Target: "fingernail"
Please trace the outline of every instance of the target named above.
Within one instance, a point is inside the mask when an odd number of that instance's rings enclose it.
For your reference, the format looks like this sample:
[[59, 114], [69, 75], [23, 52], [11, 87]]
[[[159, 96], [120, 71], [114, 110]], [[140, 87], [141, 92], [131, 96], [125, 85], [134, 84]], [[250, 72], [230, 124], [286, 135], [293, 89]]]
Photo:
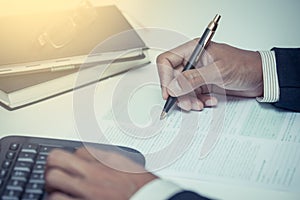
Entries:
[[191, 106], [188, 102], [182, 101], [184, 102], [179, 102], [177, 103], [178, 107], [179, 107], [184, 110], [186, 111], [190, 111], [191, 110]]
[[195, 102], [192, 104], [193, 110], [199, 110], [197, 111], [203, 110], [204, 107], [202, 102], [200, 101], [196, 101], [198, 102]]
[[215, 99], [208, 99], [210, 100], [206, 100], [205, 103], [206, 106], [216, 106], [217, 102]]

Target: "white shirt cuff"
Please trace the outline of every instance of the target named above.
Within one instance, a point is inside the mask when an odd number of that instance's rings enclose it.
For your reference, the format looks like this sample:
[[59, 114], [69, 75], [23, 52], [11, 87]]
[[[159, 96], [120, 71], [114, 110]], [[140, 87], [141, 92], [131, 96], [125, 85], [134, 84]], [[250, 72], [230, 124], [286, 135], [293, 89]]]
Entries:
[[262, 102], [271, 103], [279, 101], [279, 92], [280, 92], [279, 88], [278, 77], [277, 72], [275, 55], [274, 51], [259, 51], [262, 61], [263, 80], [264, 88], [264, 92], [263, 97], [256, 97], [257, 101]]
[[130, 199], [131, 200], [154, 200], [152, 199], [159, 200], [165, 200], [170, 198], [176, 194], [184, 190], [172, 182], [160, 179], [155, 179], [144, 186], [133, 195]]

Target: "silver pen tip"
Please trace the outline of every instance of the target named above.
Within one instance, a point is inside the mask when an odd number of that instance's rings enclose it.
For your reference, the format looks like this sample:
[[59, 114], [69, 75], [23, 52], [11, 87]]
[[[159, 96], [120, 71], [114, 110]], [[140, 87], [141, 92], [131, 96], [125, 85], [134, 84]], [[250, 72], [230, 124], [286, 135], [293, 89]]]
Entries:
[[163, 120], [167, 115], [168, 114], [164, 111], [163, 111], [160, 116], [160, 120]]
[[218, 13], [214, 18], [213, 21], [214, 23], [218, 23], [221, 17]]

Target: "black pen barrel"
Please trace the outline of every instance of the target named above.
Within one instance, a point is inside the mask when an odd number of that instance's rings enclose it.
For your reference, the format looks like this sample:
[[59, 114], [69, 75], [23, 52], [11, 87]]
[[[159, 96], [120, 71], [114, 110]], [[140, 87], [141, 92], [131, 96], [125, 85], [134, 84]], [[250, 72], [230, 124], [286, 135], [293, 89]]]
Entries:
[[164, 112], [168, 113], [168, 112], [175, 103], [176, 103], [177, 99], [176, 97], [169, 96], [167, 100], [163, 109]]

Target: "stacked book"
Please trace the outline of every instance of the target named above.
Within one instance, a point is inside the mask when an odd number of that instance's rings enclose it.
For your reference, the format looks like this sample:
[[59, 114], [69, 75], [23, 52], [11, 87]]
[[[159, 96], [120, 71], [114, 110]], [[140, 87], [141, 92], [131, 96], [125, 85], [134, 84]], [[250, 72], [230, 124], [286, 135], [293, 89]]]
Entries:
[[[150, 62], [147, 53], [147, 47], [143, 41], [119, 10], [115, 6], [95, 7], [86, 4], [72, 10], [22, 15], [6, 16], [0, 18], [0, 24], [2, 28], [0, 35], [1, 52], [0, 67], [0, 104], [10, 110], [18, 109], [73, 90], [80, 87], [97, 82], [104, 79], [138, 67], [144, 66]], [[75, 82], [79, 72], [86, 69], [90, 69], [95, 67], [103, 67], [103, 72], [96, 78], [87, 79], [79, 84]]]

